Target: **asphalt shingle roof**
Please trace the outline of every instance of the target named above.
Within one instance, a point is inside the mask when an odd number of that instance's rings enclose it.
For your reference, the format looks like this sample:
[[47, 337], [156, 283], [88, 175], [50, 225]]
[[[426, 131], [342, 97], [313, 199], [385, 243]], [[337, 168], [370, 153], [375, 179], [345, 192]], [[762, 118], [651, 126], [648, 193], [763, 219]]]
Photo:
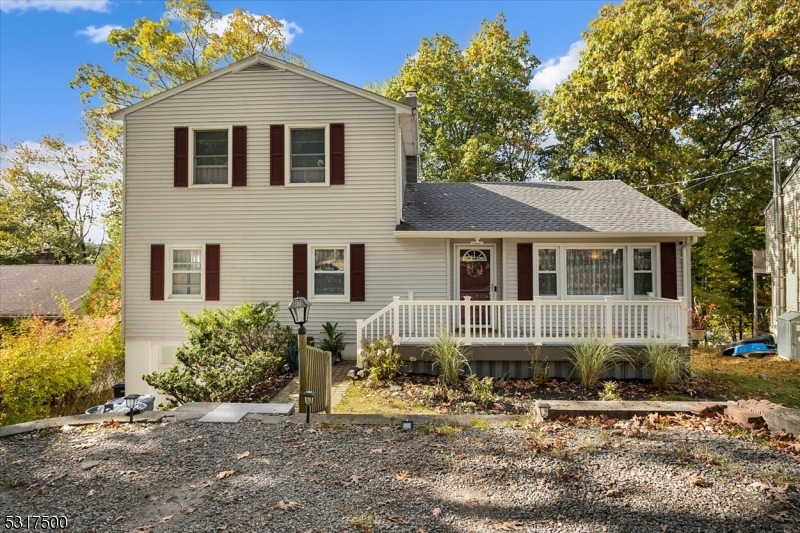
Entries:
[[703, 230], [621, 181], [577, 181], [573, 182], [496, 183], [416, 183], [407, 185], [404, 198], [403, 215], [404, 222], [397, 226], [397, 231], [502, 232], [587, 232], [610, 233], [674, 233], [678, 235], [703, 234]]
[[28, 316], [33, 313], [48, 317], [62, 317], [54, 292], [65, 295], [71, 309], [76, 310], [80, 307], [82, 297], [86, 292], [96, 272], [95, 265], [63, 265], [36, 264], [32, 265], [0, 265], [0, 317]]

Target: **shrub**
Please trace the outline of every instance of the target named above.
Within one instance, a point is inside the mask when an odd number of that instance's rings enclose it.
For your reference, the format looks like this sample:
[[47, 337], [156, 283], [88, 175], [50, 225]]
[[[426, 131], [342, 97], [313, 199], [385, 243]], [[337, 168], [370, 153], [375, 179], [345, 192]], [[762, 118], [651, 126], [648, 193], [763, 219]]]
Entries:
[[344, 349], [346, 345], [344, 342], [344, 332], [337, 331], [338, 323], [331, 324], [329, 321], [322, 325], [327, 337], [321, 343], [320, 348], [325, 351], [329, 351], [332, 353], [332, 357], [341, 361]]
[[549, 368], [549, 364], [540, 357], [541, 345], [537, 345], [532, 348], [530, 346], [526, 346], [526, 350], [530, 358], [530, 364], [532, 372], [532, 379], [534, 383], [541, 385], [547, 382]]
[[612, 381], [606, 381], [603, 385], [603, 391], [599, 394], [600, 400], [605, 401], [619, 401], [622, 399], [618, 393], [617, 388], [616, 382]]
[[256, 304], [244, 303], [236, 307], [211, 310], [206, 308], [195, 316], [181, 311], [181, 319], [187, 331], [187, 340], [176, 351], [177, 363], [163, 373], [155, 372], [143, 376], [144, 381], [168, 396], [169, 406], [192, 401], [221, 402], [230, 401], [242, 393], [280, 371], [285, 363], [289, 345], [294, 338], [291, 327], [282, 327], [277, 319], [279, 305], [263, 302]]
[[392, 380], [398, 372], [401, 366], [399, 350], [393, 343], [392, 337], [388, 335], [383, 339], [369, 341], [365, 340], [362, 344], [362, 361], [364, 371], [369, 375], [372, 380], [382, 381], [383, 380]]
[[432, 342], [424, 349], [423, 353], [429, 355], [434, 359], [433, 367], [438, 368], [443, 381], [448, 386], [458, 385], [460, 372], [470, 369], [469, 362], [469, 353], [466, 347], [462, 346], [460, 339], [456, 338], [445, 329], [441, 328], [437, 333]]
[[493, 399], [493, 390], [494, 382], [493, 378], [488, 376], [480, 380], [475, 374], [471, 374], [466, 377], [466, 382], [472, 396], [476, 403], [484, 405]]
[[592, 334], [580, 339], [570, 347], [569, 358], [573, 367], [572, 374], [577, 374], [580, 382], [584, 387], [590, 388], [596, 386], [601, 375], [606, 371], [630, 359], [629, 357], [619, 351], [611, 339], [598, 338]]
[[676, 347], [663, 342], [652, 341], [647, 344], [644, 352], [645, 360], [645, 368], [650, 370], [653, 383], [658, 389], [664, 389], [667, 384], [680, 378], [688, 372], [688, 364], [687, 360], [683, 358]]
[[46, 417], [52, 414], [79, 414], [93, 403], [106, 400], [112, 383], [123, 375], [124, 354], [119, 317], [79, 317], [72, 313], [67, 306], [62, 305], [65, 321], [46, 320], [40, 317], [25, 318], [19, 321], [13, 331], [4, 334], [0, 343], [0, 394], [4, 395], [0, 408], [0, 425], [17, 423]]

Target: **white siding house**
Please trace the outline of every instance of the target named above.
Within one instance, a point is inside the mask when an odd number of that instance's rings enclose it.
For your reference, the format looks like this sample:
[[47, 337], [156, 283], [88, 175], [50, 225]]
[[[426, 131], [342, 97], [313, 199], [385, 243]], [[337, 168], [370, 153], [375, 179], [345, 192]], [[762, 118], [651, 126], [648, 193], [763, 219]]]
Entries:
[[[398, 311], [406, 300], [447, 307], [453, 318], [465, 300], [492, 302], [495, 308], [480, 311], [483, 335], [492, 330], [496, 344], [523, 344], [542, 340], [542, 324], [524, 334], [505, 301], [545, 315], [539, 300], [566, 302], [606, 324], [609, 336], [618, 333], [620, 342], [634, 343], [658, 334], [685, 345], [685, 324], [679, 298], [689, 296], [689, 246], [703, 231], [620, 182], [582, 182], [560, 189], [540, 184], [497, 185], [416, 183], [416, 109], [298, 67], [259, 54], [117, 112], [113, 117], [124, 122], [123, 309], [127, 390], [148, 393], [141, 375], [173, 364], [175, 348], [185, 340], [178, 312], [239, 305], [242, 301], [281, 303], [281, 323], [292, 324], [286, 307], [298, 290], [312, 302], [309, 335], [319, 335], [323, 322], [337, 322], [346, 334], [346, 356], [355, 358], [358, 340], [389, 333], [413, 346], [426, 338], [412, 333], [411, 318], [431, 329], [443, 323], [424, 309], [413, 315]], [[544, 272], [536, 259], [539, 250], [552, 250], [553, 272]], [[562, 323], [568, 320], [567, 308], [550, 310]], [[538, 280], [558, 287], [544, 296]], [[545, 342], [569, 341], [563, 331]]]

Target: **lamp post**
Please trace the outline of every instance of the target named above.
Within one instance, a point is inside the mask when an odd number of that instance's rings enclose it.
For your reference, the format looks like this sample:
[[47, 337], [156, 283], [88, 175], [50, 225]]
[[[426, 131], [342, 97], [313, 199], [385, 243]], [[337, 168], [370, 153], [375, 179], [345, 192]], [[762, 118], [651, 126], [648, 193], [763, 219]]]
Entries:
[[310, 422], [310, 412], [313, 402], [315, 395], [315, 391], [306, 391], [302, 394], [303, 400], [305, 407], [307, 416], [306, 419], [306, 423], [309, 424]]
[[550, 405], [549, 403], [545, 402], [539, 402], [538, 405], [539, 413], [542, 419], [547, 419], [549, 415]]
[[133, 411], [136, 404], [140, 395], [138, 394], [130, 394], [124, 397], [126, 406], [128, 409], [128, 413], [130, 418], [129, 423], [133, 423]]
[[[289, 310], [292, 316], [293, 322], [299, 326], [298, 331], [297, 341], [299, 376], [299, 391], [307, 391], [311, 388], [309, 382], [308, 361], [306, 331], [304, 324], [308, 321], [308, 317], [311, 304], [306, 298], [300, 296], [298, 291], [296, 296], [289, 305]], [[308, 404], [303, 403], [301, 409], [305, 408], [307, 413], [309, 410]]]

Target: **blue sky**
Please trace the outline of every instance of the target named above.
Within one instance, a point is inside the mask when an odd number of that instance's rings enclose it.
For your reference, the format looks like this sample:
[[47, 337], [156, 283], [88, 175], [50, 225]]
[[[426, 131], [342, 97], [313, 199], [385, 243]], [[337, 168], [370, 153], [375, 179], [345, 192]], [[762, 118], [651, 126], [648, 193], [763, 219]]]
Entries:
[[[414, 54], [421, 39], [437, 33], [449, 35], [464, 47], [477, 31], [482, 19], [494, 19], [499, 12], [504, 12], [512, 37], [526, 30], [531, 40], [530, 51], [544, 63], [534, 83], [537, 89], [548, 89], [566, 76], [577, 63], [582, 33], [606, 1], [442, 1], [416, 2], [372, 1], [368, 2], [209, 0], [209, 5], [224, 15], [239, 7], [254, 14], [268, 14], [286, 23], [290, 36], [289, 50], [301, 54], [313, 70], [358, 86], [387, 78], [397, 73], [407, 54]], [[84, 140], [80, 128], [81, 107], [77, 92], [67, 87], [78, 66], [87, 62], [101, 65], [112, 73], [123, 73], [124, 66], [114, 64], [111, 59], [114, 50], [102, 39], [110, 26], [129, 27], [139, 17], [160, 18], [165, 10], [163, 0], [0, 0], [0, 142], [36, 141], [44, 134], [63, 136], [67, 142], [76, 143]]]

